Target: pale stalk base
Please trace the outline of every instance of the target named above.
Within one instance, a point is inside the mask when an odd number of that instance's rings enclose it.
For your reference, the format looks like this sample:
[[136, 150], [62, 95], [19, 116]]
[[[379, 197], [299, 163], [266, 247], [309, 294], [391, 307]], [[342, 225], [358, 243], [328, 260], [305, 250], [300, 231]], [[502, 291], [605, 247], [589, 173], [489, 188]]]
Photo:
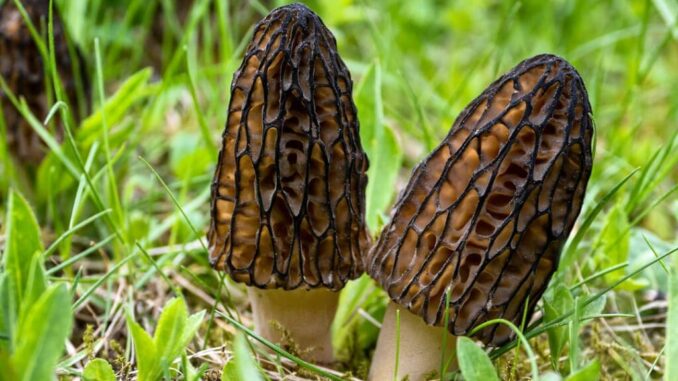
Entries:
[[332, 344], [331, 327], [338, 304], [339, 292], [335, 292], [321, 288], [309, 290], [304, 289], [288, 290], [276, 289], [264, 290], [248, 286], [248, 292], [252, 307], [253, 318], [255, 326], [255, 332], [273, 343], [291, 345], [290, 341], [283, 343], [283, 328], [289, 335], [288, 337], [300, 351], [299, 356], [306, 360], [325, 365], [331, 364], [334, 360]]
[[[394, 303], [390, 302], [386, 311], [369, 374], [368, 381], [378, 381], [393, 380], [395, 372], [397, 335], [396, 328], [396, 310], [400, 310], [400, 349], [398, 371], [395, 379], [400, 380], [408, 375], [410, 381], [423, 381], [433, 374], [440, 378], [443, 335], [447, 335], [447, 343], [445, 351], [446, 361], [454, 353], [456, 338], [448, 333], [446, 328], [427, 326], [422, 319]], [[448, 367], [448, 371], [456, 369], [456, 364], [452, 361]]]

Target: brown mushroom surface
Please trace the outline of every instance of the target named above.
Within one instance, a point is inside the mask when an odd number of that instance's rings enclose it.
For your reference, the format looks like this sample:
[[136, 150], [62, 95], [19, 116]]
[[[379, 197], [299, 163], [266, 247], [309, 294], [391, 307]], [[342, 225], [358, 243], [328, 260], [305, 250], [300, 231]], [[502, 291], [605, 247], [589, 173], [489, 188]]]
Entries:
[[[592, 164], [591, 142], [593, 131], [590, 106], [582, 78], [568, 62], [554, 55], [540, 55], [522, 62], [492, 84], [461, 113], [441, 145], [415, 169], [409, 183], [397, 202], [392, 219], [384, 229], [367, 262], [367, 270], [384, 288], [396, 304], [421, 317], [428, 325], [444, 325], [446, 293], [449, 289], [448, 330], [452, 335], [466, 335], [476, 326], [491, 319], [502, 318], [519, 324], [527, 302], [528, 319], [557, 267], [560, 251], [580, 211]], [[491, 345], [499, 345], [511, 338], [512, 332], [504, 325], [495, 325], [478, 332], [478, 338]]]
[[[0, 74], [16, 97], [23, 97], [33, 114], [40, 120], [46, 118], [51, 106], [48, 102], [47, 86], [52, 86], [45, 81], [46, 67], [37, 45], [36, 45], [20, 12], [12, 0], [0, 4]], [[38, 164], [45, 154], [47, 149], [40, 138], [10, 101], [8, 95], [0, 88], [0, 100], [7, 130], [7, 142], [10, 150], [21, 163]], [[76, 52], [77, 64], [72, 63], [66, 39], [66, 34], [56, 9], [53, 15], [54, 26], [55, 58], [65, 95], [78, 114], [74, 69], [79, 69], [82, 80], [87, 81], [83, 59]], [[49, 14], [49, 0], [21, 0], [33, 26], [39, 31], [46, 30], [41, 35], [45, 37]], [[56, 131], [57, 140], [63, 137], [63, 127], [57, 114]]]
[[[216, 268], [228, 272], [234, 280], [261, 289], [301, 290], [296, 295], [319, 287], [317, 293], [331, 294], [336, 308], [336, 293], [347, 281], [361, 275], [363, 252], [369, 243], [364, 217], [367, 159], [360, 142], [356, 109], [352, 99], [352, 82], [349, 72], [338, 54], [335, 39], [316, 14], [303, 5], [294, 4], [277, 9], [257, 24], [242, 64], [233, 79], [227, 125], [223, 134], [223, 143], [212, 187], [212, 221], [208, 235], [210, 260]], [[287, 293], [251, 290], [256, 315], [269, 305], [281, 303], [280, 297]], [[313, 306], [299, 306], [311, 311]]]

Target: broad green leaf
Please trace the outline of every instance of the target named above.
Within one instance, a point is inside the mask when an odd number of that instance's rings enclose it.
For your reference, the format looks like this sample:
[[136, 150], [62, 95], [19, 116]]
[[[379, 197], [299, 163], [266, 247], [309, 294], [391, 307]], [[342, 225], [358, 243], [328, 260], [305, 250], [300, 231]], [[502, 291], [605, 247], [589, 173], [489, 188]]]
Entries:
[[[7, 210], [6, 224], [6, 245], [3, 257], [5, 271], [12, 280], [13, 289], [9, 290], [18, 306], [22, 304], [23, 298], [28, 286], [33, 261], [32, 260], [34, 253], [43, 251], [38, 223], [27, 201], [17, 191], [10, 191]], [[34, 284], [30, 287], [39, 287]]]
[[668, 310], [666, 332], [672, 334], [667, 334], [666, 340], [666, 350], [665, 359], [673, 359], [675, 360], [666, 362], [665, 380], [674, 380], [678, 379], [678, 361], [675, 361], [678, 357], [678, 271], [674, 270], [678, 268], [675, 264], [669, 277], [669, 291]]
[[393, 130], [385, 124], [381, 90], [382, 86], [382, 73], [380, 63], [376, 62], [371, 65], [358, 85], [354, 97], [357, 106], [360, 122], [360, 135], [363, 146], [368, 156], [370, 164], [368, 171], [368, 183], [366, 191], [366, 221], [368, 226], [373, 233], [379, 230], [379, 218], [390, 204], [395, 193], [394, 188], [397, 174], [402, 162], [402, 151]]
[[173, 172], [178, 178], [183, 179], [199, 174], [206, 173], [213, 164], [214, 158], [209, 149], [205, 147], [205, 143], [195, 134], [186, 132], [177, 134], [171, 141], [169, 154], [170, 165]]
[[466, 337], [459, 337], [457, 341], [457, 357], [460, 369], [463, 376], [466, 381], [499, 381], [496, 371], [487, 353], [480, 348], [470, 339]]
[[184, 349], [188, 345], [195, 335], [203, 321], [205, 314], [204, 310], [192, 315], [187, 318], [180, 342], [182, 343], [181, 348]]
[[179, 297], [168, 301], [160, 316], [153, 338], [128, 316], [128, 325], [133, 337], [137, 352], [137, 362], [139, 370], [139, 380], [153, 380], [163, 374], [169, 374], [168, 367], [181, 355], [201, 324], [205, 313], [204, 310], [189, 317], [184, 299]]
[[235, 338], [233, 344], [233, 358], [224, 366], [221, 378], [222, 381], [263, 381], [263, 379], [254, 360], [247, 344], [246, 339], [242, 333], [238, 333]]
[[19, 339], [16, 327], [22, 316], [27, 316], [27, 312], [46, 289], [46, 282], [42, 262], [41, 253], [43, 249], [40, 239], [39, 227], [31, 209], [26, 200], [17, 192], [11, 191], [9, 195], [7, 213], [7, 226], [6, 230], [7, 244], [3, 258], [5, 272], [3, 277], [0, 281], [0, 333], [7, 336], [7, 340], [0, 340], [0, 348], [4, 348], [13, 353]]
[[153, 340], [149, 334], [129, 316], [127, 316], [127, 325], [135, 346], [136, 361], [138, 370], [138, 381], [154, 381], [159, 378], [162, 373], [161, 363]]
[[[21, 321], [27, 318], [30, 313], [31, 308], [44, 292], [47, 288], [47, 282], [44, 268], [42, 262], [42, 254], [36, 251], [30, 259], [28, 274], [23, 297], [18, 309], [18, 321]], [[20, 340], [20, 337], [15, 338]]]
[[[559, 318], [559, 317], [573, 309], [574, 305], [574, 301], [569, 289], [560, 283], [558, 283], [549, 288], [544, 298], [544, 323], [546, 324]], [[567, 326], [554, 327], [548, 330], [548, 336], [551, 358], [552, 367], [557, 370], [558, 368], [557, 362], [562, 352], [564, 346], [567, 342], [568, 332]]]
[[600, 362], [596, 359], [574, 373], [570, 374], [564, 381], [598, 381], [600, 377]]
[[366, 221], [371, 232], [376, 233], [381, 227], [379, 222], [381, 216], [385, 214], [388, 207], [390, 206], [395, 195], [395, 185], [398, 173], [402, 163], [403, 154], [394, 131], [390, 127], [384, 126], [382, 138], [376, 145], [368, 174], [368, 183], [366, 193]]
[[592, 301], [584, 307], [581, 316], [583, 318], [594, 316], [601, 314], [606, 304], [607, 298], [606, 294], [601, 296]]
[[18, 339], [16, 350], [11, 358], [20, 381], [43, 380], [53, 379], [57, 361], [64, 350], [65, 340], [69, 337], [73, 321], [73, 316], [71, 308], [71, 296], [65, 284], [61, 284], [49, 287], [42, 295], [27, 312], [25, 317], [19, 322], [17, 334]]
[[116, 381], [115, 374], [112, 367], [106, 360], [102, 359], [94, 359], [88, 363], [84, 370], [83, 375], [84, 381]]
[[153, 340], [158, 356], [168, 364], [178, 357], [183, 349], [181, 339], [185, 328], [187, 317], [187, 308], [182, 298], [174, 298], [167, 302], [159, 318]]

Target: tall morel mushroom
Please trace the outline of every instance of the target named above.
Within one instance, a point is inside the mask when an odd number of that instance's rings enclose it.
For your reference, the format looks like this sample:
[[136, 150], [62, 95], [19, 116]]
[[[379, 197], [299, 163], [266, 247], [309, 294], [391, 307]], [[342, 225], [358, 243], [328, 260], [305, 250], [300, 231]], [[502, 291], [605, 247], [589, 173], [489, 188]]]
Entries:
[[358, 122], [352, 96], [352, 83], [349, 72], [337, 52], [336, 41], [317, 15], [303, 5], [295, 4], [277, 9], [258, 23], [242, 64], [233, 79], [227, 125], [212, 187], [212, 220], [208, 235], [210, 260], [215, 268], [226, 271], [236, 281], [248, 285], [256, 329], [260, 335], [277, 343], [285, 330], [301, 349], [314, 348], [307, 358], [323, 363], [332, 362], [330, 327], [336, 308], [339, 290], [349, 280], [361, 275], [363, 256], [369, 242], [364, 218], [367, 160], [359, 139]]
[[[31, 111], [39, 120], [44, 120], [52, 105], [48, 103], [48, 83], [44, 80], [47, 70], [40, 52], [21, 13], [12, 0], [8, 0], [0, 4], [0, 73], [11, 91], [18, 97], [23, 97]], [[0, 101], [5, 120], [8, 148], [21, 163], [38, 164], [47, 150], [39, 137], [9, 99], [8, 95], [0, 88]], [[65, 94], [72, 106], [76, 108], [76, 115], [87, 110], [79, 110], [77, 102], [76, 85], [74, 69], [78, 70], [83, 81], [87, 80], [83, 59], [76, 51], [75, 56], [78, 62], [74, 64], [69, 53], [65, 32], [56, 9], [53, 14], [53, 24], [56, 64]], [[23, 6], [33, 25], [42, 36], [46, 36], [49, 12], [49, 0], [21, 0]], [[63, 127], [57, 116], [56, 130], [55, 132], [57, 139], [62, 139]]]
[[[401, 355], [398, 379], [408, 374], [411, 380], [419, 380], [440, 367], [442, 338], [445, 333], [444, 323], [447, 310], [447, 330], [453, 335], [466, 335], [476, 326], [491, 319], [502, 318], [519, 324], [527, 307], [528, 319], [557, 267], [560, 252], [580, 211], [592, 164], [591, 142], [593, 131], [590, 106], [583, 81], [573, 67], [563, 59], [552, 55], [540, 55], [524, 61], [492, 84], [461, 113], [441, 145], [417, 167], [394, 209], [392, 220], [384, 229], [366, 264], [368, 273], [384, 287], [391, 299], [380, 335], [369, 380], [383, 380], [393, 378], [395, 328], [395, 310], [401, 305]], [[477, 338], [490, 345], [499, 345], [512, 338], [512, 331], [504, 325], [494, 325], [477, 332]]]

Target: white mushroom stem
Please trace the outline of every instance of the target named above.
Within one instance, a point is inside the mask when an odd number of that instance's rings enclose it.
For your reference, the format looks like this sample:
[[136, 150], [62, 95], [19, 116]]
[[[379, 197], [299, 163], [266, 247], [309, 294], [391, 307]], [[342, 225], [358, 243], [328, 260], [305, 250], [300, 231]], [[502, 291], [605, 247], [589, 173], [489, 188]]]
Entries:
[[331, 331], [331, 327], [338, 304], [339, 292], [335, 292], [322, 288], [309, 290], [300, 288], [295, 290], [269, 289], [265, 290], [252, 287], [248, 287], [256, 333], [266, 339], [274, 343], [286, 345], [295, 345], [299, 353], [295, 354], [306, 360], [325, 365], [330, 364], [334, 361]]
[[[407, 376], [410, 381], [421, 381], [429, 379], [433, 374], [438, 375], [434, 378], [440, 378], [441, 363], [443, 356], [443, 337], [446, 336], [446, 345], [444, 353], [445, 361], [455, 357], [454, 355], [456, 340], [445, 328], [429, 326], [420, 317], [413, 314], [406, 309], [390, 301], [385, 314], [369, 374], [368, 381], [401, 380]], [[396, 353], [398, 332], [396, 322], [396, 313], [399, 309], [400, 316], [398, 369], [396, 374]], [[448, 371], [456, 369], [455, 361], [451, 361], [447, 367]]]

